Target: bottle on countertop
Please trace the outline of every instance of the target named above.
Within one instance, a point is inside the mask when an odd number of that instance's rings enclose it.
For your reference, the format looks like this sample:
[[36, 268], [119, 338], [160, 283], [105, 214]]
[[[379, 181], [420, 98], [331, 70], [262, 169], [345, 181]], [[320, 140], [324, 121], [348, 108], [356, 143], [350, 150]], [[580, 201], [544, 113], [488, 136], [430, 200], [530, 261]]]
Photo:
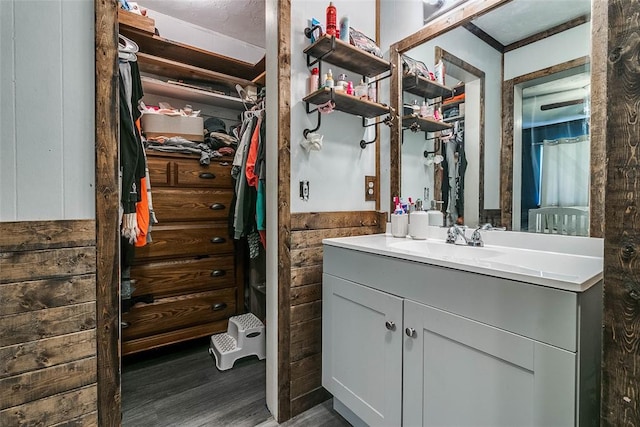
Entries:
[[411, 238], [418, 240], [423, 240], [427, 238], [429, 221], [429, 214], [423, 210], [422, 200], [418, 199], [415, 204], [415, 209], [411, 215], [409, 223], [409, 234]]
[[428, 225], [433, 226], [444, 226], [444, 214], [437, 208], [437, 204], [442, 204], [442, 201], [431, 200], [431, 207], [429, 211], [427, 211], [428, 217]]
[[319, 87], [319, 69], [317, 68], [313, 68], [311, 74], [308, 79], [308, 91], [307, 89], [308, 94], [315, 92]]
[[337, 29], [336, 22], [337, 12], [335, 7], [331, 1], [326, 10], [326, 34], [332, 36], [337, 36]]

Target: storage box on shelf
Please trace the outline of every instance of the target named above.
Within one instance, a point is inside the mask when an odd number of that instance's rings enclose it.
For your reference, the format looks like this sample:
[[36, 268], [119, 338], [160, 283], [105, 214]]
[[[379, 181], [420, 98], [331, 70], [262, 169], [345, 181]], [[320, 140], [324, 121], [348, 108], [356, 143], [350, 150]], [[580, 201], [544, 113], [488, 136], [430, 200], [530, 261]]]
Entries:
[[121, 316], [126, 327], [122, 331], [122, 354], [129, 354], [173, 343], [226, 331], [228, 317], [243, 312], [244, 289], [242, 269], [232, 241], [228, 235], [228, 216], [233, 193], [230, 171], [232, 158], [217, 158], [207, 166], [200, 165], [196, 156], [148, 151], [148, 162], [153, 191], [154, 210], [160, 222], [152, 228], [152, 243], [136, 249], [135, 262], [130, 271], [135, 287], [133, 297], [152, 296], [153, 303], [138, 303]]

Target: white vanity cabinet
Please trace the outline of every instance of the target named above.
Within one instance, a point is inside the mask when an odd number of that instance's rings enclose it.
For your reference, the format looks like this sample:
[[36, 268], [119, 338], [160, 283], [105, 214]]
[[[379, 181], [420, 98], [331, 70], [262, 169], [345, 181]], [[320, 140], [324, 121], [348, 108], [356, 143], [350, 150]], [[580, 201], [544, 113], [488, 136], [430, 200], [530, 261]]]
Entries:
[[354, 412], [368, 425], [400, 426], [401, 421], [402, 371], [402, 328], [403, 302], [401, 298], [326, 274], [323, 277], [323, 385], [337, 399]]
[[575, 422], [575, 390], [576, 354], [434, 308], [410, 301], [404, 301], [404, 322], [408, 331], [404, 338], [404, 364], [403, 387], [404, 403], [403, 418], [405, 426], [484, 426], [501, 427], [524, 426], [573, 426]]
[[601, 291], [600, 283], [580, 293], [529, 284], [324, 244], [323, 301], [323, 385], [334, 397], [334, 405], [353, 425], [388, 426], [574, 426], [598, 425], [599, 366]]

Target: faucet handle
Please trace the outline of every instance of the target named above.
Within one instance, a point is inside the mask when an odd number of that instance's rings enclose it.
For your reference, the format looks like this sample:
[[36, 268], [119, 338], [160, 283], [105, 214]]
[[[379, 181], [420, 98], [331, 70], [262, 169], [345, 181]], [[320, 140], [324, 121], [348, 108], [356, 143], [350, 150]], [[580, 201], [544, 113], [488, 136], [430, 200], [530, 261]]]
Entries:
[[448, 230], [447, 232], [446, 243], [451, 243], [451, 244], [455, 243], [457, 236], [458, 232], [455, 226], [451, 226]]
[[468, 244], [470, 246], [479, 247], [483, 247], [484, 245], [480, 231], [480, 229], [475, 229], [470, 238]]

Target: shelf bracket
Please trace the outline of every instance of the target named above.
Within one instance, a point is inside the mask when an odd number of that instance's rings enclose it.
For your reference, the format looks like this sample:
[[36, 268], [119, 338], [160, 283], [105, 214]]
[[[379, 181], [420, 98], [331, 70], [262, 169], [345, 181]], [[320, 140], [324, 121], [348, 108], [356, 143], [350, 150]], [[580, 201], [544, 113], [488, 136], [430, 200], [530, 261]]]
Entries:
[[365, 141], [363, 138], [360, 142], [360, 145], [361, 149], [365, 149], [367, 145], [374, 143], [377, 140], [378, 136], [378, 129], [377, 125], [384, 123], [388, 126], [392, 125], [391, 119], [392, 121], [391, 116], [387, 116], [386, 118], [381, 121], [375, 121], [374, 123], [370, 124], [366, 124], [366, 119], [364, 116], [362, 119], [364, 129], [371, 126], [375, 126], [375, 132], [373, 140], [369, 141]]
[[[311, 56], [308, 54], [306, 54], [306, 59], [307, 67], [311, 67], [317, 63], [320, 63], [319, 67], [321, 68], [321, 61], [325, 58], [329, 56], [334, 52], [336, 47], [335, 36], [331, 36], [331, 46], [329, 50], [312, 61], [310, 61]], [[310, 28], [309, 27], [305, 28], [304, 33], [307, 38], [311, 39], [312, 33], [317, 29], [323, 30], [320, 25], [316, 25]]]
[[[311, 112], [316, 111], [317, 113], [317, 124], [315, 128], [311, 129], [304, 129], [303, 131], [303, 135], [305, 139], [307, 138], [308, 134], [316, 131], [320, 128], [321, 124], [321, 115], [320, 111], [317, 108]], [[307, 103], [307, 107], [308, 109], [308, 105]]]
[[436, 140], [436, 142], [434, 142], [434, 150], [432, 151], [425, 150], [423, 153], [424, 157], [427, 158], [428, 158], [429, 155], [438, 153], [439, 152], [441, 147], [441, 143], [439, 138], [431, 138]]

